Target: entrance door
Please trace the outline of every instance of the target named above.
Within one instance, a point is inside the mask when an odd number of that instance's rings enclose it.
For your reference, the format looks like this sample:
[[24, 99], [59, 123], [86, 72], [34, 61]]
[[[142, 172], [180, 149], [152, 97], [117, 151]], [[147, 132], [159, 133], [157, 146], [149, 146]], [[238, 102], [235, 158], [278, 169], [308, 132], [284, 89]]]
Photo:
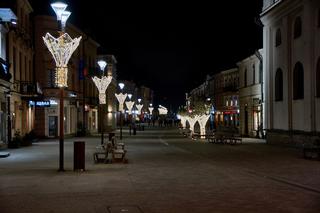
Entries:
[[57, 126], [58, 117], [56, 116], [49, 116], [49, 137], [57, 137], [58, 135], [58, 124]]

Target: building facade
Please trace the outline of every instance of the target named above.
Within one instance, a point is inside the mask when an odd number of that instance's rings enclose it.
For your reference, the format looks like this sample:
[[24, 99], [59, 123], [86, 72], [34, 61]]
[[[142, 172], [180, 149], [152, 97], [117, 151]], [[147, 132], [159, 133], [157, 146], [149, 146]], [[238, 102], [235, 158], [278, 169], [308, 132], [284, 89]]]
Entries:
[[262, 60], [261, 55], [262, 49], [260, 51], [253, 55], [237, 63], [239, 70], [239, 86], [240, 118], [240, 134], [244, 136], [257, 137], [262, 137], [261, 133], [263, 128], [262, 97], [263, 92], [262, 91]]
[[10, 98], [8, 99], [10, 103], [9, 116], [11, 121], [9, 126], [11, 134], [10, 137], [19, 136], [17, 135], [23, 136], [34, 129], [35, 109], [33, 106], [29, 105], [29, 99], [38, 97], [41, 93], [41, 89], [38, 86], [34, 78], [34, 65], [33, 60], [34, 54], [33, 31], [33, 26], [30, 14], [34, 11], [27, 0], [17, 0], [15, 1], [4, 1], [3, 3], [8, 5], [17, 16], [17, 22], [16, 26], [8, 31], [7, 38], [7, 59], [10, 65], [11, 82], [10, 89]]
[[320, 126], [320, 41], [320, 1], [316, 0], [279, 0], [275, 1], [263, 0], [263, 10], [261, 14], [261, 20], [264, 26], [263, 35], [263, 43], [265, 60], [263, 64], [265, 84], [264, 88], [266, 100], [265, 101], [265, 126], [267, 129], [267, 139], [268, 143], [290, 143], [294, 144], [309, 143], [319, 138]]
[[[73, 25], [67, 24], [66, 31], [72, 38], [82, 36], [83, 39], [69, 61], [68, 66], [68, 87], [64, 89], [64, 133], [67, 135], [86, 134], [84, 132], [88, 133], [94, 133], [98, 132], [99, 125], [98, 114], [98, 92], [90, 76], [96, 72], [97, 66], [97, 49], [100, 45]], [[41, 86], [43, 93], [41, 100], [50, 102], [50, 106], [46, 107], [36, 107], [36, 117], [35, 126], [36, 134], [40, 137], [59, 137], [59, 100], [60, 96], [59, 89], [55, 84], [55, 64], [52, 56], [44, 44], [42, 37], [48, 32], [53, 36], [58, 37], [58, 25], [55, 17], [45, 16], [37, 16], [34, 18], [35, 28], [35, 47], [37, 51], [35, 53], [35, 79]]]
[[214, 76], [214, 90], [215, 98], [214, 96], [215, 118], [215, 125], [217, 128], [222, 127], [235, 128], [239, 129], [239, 72], [238, 68], [233, 68], [219, 73]]

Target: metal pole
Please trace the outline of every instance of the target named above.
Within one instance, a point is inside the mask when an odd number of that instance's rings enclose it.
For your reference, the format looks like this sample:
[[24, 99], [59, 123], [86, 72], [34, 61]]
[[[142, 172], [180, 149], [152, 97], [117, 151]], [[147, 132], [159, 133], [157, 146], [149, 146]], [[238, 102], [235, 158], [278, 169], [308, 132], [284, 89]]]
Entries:
[[60, 89], [60, 125], [59, 142], [59, 171], [64, 171], [64, 89], [62, 86]]
[[100, 110], [101, 116], [100, 114], [101, 129], [101, 145], [104, 144], [104, 129], [103, 114], [103, 106], [104, 105], [100, 104]]
[[122, 111], [120, 111], [120, 140], [122, 140]]

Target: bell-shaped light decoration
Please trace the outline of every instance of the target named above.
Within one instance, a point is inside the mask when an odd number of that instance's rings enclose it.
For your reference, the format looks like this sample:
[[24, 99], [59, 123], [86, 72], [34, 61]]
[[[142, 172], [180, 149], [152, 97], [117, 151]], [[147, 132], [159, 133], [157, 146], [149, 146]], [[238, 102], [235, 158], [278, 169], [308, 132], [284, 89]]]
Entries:
[[51, 6], [55, 13], [57, 17], [58, 22], [59, 21], [62, 21], [62, 15], [65, 10], [66, 9], [68, 5], [62, 2], [54, 2], [56, 3], [52, 3]]
[[132, 94], [128, 94], [128, 97], [131, 101], [132, 95]]

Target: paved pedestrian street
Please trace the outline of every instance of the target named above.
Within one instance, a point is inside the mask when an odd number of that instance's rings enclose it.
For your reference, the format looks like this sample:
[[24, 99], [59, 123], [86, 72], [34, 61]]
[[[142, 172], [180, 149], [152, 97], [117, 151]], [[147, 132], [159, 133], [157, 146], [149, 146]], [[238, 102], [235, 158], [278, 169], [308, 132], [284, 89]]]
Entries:
[[[15, 212], [25, 213], [34, 212], [107, 212], [171, 213], [250, 212], [320, 212], [320, 162], [316, 161], [303, 159], [301, 150], [294, 148], [268, 145], [263, 142], [252, 139], [244, 139], [244, 143], [240, 145], [231, 145], [213, 144], [200, 140], [193, 140], [183, 137], [177, 129], [159, 128], [146, 128], [146, 131], [138, 131], [136, 135], [129, 136], [125, 129], [124, 134], [124, 140], [127, 151], [128, 163], [94, 164], [93, 155], [96, 146], [100, 144], [100, 137], [74, 138], [65, 140], [65, 172], [57, 172], [59, 160], [59, 151], [58, 140], [45, 140], [35, 143], [29, 147], [6, 150], [10, 152], [10, 156], [6, 158], [0, 158], [0, 213]], [[86, 172], [73, 172], [73, 141], [86, 141]]]

